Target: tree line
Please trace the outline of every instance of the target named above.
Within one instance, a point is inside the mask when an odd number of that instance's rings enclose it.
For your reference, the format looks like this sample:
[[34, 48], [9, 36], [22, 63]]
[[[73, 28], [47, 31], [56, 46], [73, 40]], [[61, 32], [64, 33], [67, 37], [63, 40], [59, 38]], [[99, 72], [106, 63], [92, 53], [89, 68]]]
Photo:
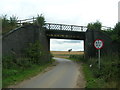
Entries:
[[[18, 17], [13, 15], [9, 17], [6, 15], [2, 15], [0, 18], [0, 19], [2, 22], [2, 33], [3, 35], [8, 32], [20, 26], [18, 23]], [[43, 15], [41, 14], [42, 15], [37, 15], [37, 17], [35, 21], [32, 23], [35, 24], [40, 26], [40, 28], [45, 25], [45, 19]], [[29, 22], [25, 22], [24, 24], [23, 22], [23, 25], [30, 24]]]

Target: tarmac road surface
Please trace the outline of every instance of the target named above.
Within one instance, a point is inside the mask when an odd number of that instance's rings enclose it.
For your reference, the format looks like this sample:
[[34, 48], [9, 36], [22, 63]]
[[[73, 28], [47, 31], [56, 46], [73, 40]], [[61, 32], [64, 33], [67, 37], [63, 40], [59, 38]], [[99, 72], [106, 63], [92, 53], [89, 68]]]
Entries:
[[42, 74], [42, 75], [40, 74], [28, 80], [24, 81], [19, 84], [14, 87], [16, 88], [75, 88], [77, 83], [77, 79], [79, 75], [79, 69], [77, 65], [77, 64], [70, 60], [66, 59], [59, 58], [55, 58], [58, 63], [57, 65], [50, 70]]

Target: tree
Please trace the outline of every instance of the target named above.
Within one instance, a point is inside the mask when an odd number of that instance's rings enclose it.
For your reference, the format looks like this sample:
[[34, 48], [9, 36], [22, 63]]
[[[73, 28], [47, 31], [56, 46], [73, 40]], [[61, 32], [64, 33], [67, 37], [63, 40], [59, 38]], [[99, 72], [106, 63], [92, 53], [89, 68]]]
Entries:
[[114, 33], [115, 35], [114, 40], [116, 40], [119, 44], [120, 42], [120, 22], [118, 22], [114, 28], [113, 31], [114, 29]]
[[5, 27], [9, 25], [9, 20], [7, 19], [7, 15], [5, 15], [1, 17], [2, 19], [2, 25], [3, 31]]
[[2, 21], [2, 32], [3, 34], [8, 32], [13, 29], [17, 27], [17, 19], [19, 19], [15, 16], [13, 16], [8, 19], [7, 15], [4, 15], [1, 17]]
[[68, 52], [71, 52], [72, 50], [73, 49], [69, 49]]
[[90, 30], [101, 30], [102, 25], [101, 22], [97, 21], [94, 23], [88, 23], [87, 27], [89, 31]]
[[114, 39], [113, 37], [114, 41], [116, 41], [118, 44], [118, 52], [120, 57], [120, 46], [119, 48], [120, 44], [120, 22], [118, 22], [114, 28], [113, 31], [114, 29]]
[[35, 22], [34, 23], [40, 26], [41, 29], [45, 24], [45, 19], [43, 15], [41, 14], [42, 15], [38, 15]]
[[15, 16], [11, 16], [13, 17], [10, 17], [9, 23], [11, 26], [15, 26], [16, 28], [17, 24], [17, 19], [19, 18]]

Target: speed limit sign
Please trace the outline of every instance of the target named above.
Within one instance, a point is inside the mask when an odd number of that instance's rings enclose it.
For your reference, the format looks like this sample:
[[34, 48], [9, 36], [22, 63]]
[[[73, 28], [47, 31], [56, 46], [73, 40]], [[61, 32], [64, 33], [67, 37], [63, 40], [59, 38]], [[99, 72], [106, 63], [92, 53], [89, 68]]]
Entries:
[[103, 42], [101, 39], [96, 39], [94, 42], [94, 47], [97, 49], [101, 49], [102, 48], [104, 43]]
[[100, 50], [103, 46], [104, 43], [103, 42], [101, 39], [96, 39], [94, 42], [94, 46], [98, 51], [98, 66], [100, 70]]

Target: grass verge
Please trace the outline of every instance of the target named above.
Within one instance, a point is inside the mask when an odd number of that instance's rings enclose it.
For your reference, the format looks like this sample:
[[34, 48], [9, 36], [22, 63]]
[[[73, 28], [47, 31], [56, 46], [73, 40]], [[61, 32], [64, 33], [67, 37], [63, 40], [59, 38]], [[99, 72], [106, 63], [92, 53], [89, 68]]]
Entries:
[[2, 82], [3, 80], [2, 84], [3, 83], [2, 87], [5, 88], [3, 87], [8, 87], [9, 85], [13, 85], [18, 83], [26, 79], [28, 79], [40, 73], [46, 69], [48, 67], [53, 65], [50, 63], [46, 63], [48, 64], [37, 65], [33, 65], [32, 67], [25, 69], [15, 68], [17, 69], [5, 69], [4, 68], [3, 73], [8, 73], [6, 74], [10, 76], [6, 78], [3, 78]]
[[93, 72], [91, 72], [90, 67], [86, 64], [81, 62], [80, 60], [72, 58], [66, 58], [68, 59], [76, 62], [79, 63], [83, 63], [81, 64], [82, 66], [83, 73], [86, 81], [86, 83], [85, 87], [88, 88], [102, 88], [104, 86], [104, 82], [103, 79], [95, 78], [93, 74]]
[[[72, 60], [77, 62], [82, 63], [83, 71], [86, 81], [86, 88], [119, 88], [120, 86], [119, 87], [120, 83], [120, 78], [119, 80], [120, 70], [119, 71], [120, 64], [119, 59], [117, 55], [105, 56], [101, 58], [101, 67], [102, 68], [98, 69], [98, 62], [96, 61], [99, 61], [95, 58], [88, 59], [84, 59], [83, 56], [73, 55], [72, 57], [71, 55], [69, 59], [73, 59]], [[90, 66], [91, 65], [93, 66]]]
[[91, 72], [90, 67], [88, 65], [84, 64], [82, 64], [84, 76], [85, 76], [86, 84], [86, 88], [103, 88], [104, 84], [104, 80], [103, 79], [95, 78], [93, 74], [93, 72]]

